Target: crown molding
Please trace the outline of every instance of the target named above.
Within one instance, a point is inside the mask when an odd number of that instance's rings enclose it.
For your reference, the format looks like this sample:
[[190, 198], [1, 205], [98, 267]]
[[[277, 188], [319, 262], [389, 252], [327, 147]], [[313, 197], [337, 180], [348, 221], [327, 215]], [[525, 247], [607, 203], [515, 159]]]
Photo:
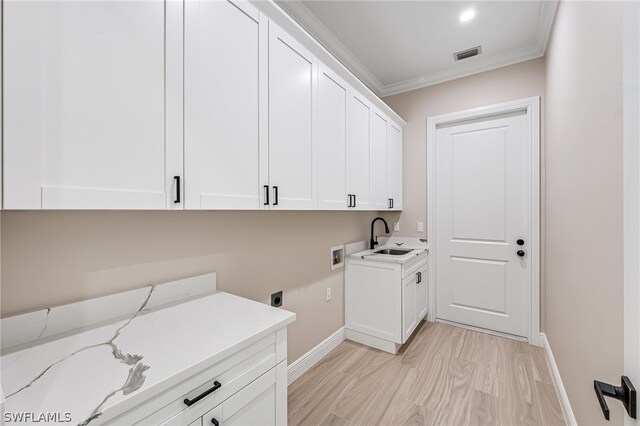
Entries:
[[457, 62], [452, 67], [438, 70], [403, 81], [387, 85], [383, 85], [368, 68], [361, 63], [350, 50], [335, 37], [301, 1], [277, 1], [278, 5], [306, 30], [340, 62], [377, 95], [383, 97], [418, 89], [456, 79], [510, 65], [543, 56], [546, 49], [558, 4], [558, 0], [543, 0], [538, 21], [537, 31], [532, 45], [525, 49], [518, 49], [492, 56], [487, 62], [487, 56], [482, 56], [483, 61], [477, 61], [472, 59], [468, 62]]
[[380, 93], [381, 98], [426, 87], [457, 79], [526, 61], [540, 57], [543, 55], [537, 45], [533, 45], [526, 49], [518, 49], [500, 54], [494, 55], [488, 60], [484, 57], [484, 61], [480, 63], [470, 58], [463, 62], [455, 62], [456, 66], [439, 70], [417, 77], [400, 82], [384, 86]]
[[558, 5], [558, 0], [543, 0], [543, 1], [538, 21], [537, 33], [535, 39], [535, 43], [539, 48], [542, 55], [545, 53], [550, 36]]
[[371, 90], [379, 96], [382, 91], [384, 86], [369, 70], [365, 65], [361, 63], [349, 49], [337, 39], [329, 29], [324, 26], [310, 10], [300, 1], [276, 1], [277, 4], [299, 24], [340, 62], [353, 73]]

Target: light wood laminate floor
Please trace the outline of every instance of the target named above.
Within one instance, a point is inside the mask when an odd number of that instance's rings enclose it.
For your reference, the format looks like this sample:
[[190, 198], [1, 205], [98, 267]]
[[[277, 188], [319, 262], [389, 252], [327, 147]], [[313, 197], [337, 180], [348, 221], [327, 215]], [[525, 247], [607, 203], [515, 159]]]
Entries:
[[319, 363], [289, 386], [288, 396], [289, 425], [405, 425], [564, 425], [562, 413], [542, 349], [517, 341], [437, 323], [423, 323], [410, 341], [402, 347], [396, 356], [349, 341], [343, 342]]

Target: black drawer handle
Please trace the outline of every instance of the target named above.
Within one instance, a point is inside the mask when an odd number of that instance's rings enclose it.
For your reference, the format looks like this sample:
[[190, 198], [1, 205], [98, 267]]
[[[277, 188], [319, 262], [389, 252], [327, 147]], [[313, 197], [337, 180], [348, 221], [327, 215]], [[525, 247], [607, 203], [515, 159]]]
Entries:
[[176, 183], [176, 199], [174, 200], [174, 204], [179, 204], [181, 201], [181, 191], [180, 176], [174, 176], [174, 179]]
[[190, 406], [196, 403], [218, 389], [222, 386], [218, 381], [214, 381], [214, 386], [207, 390], [202, 393], [196, 397], [192, 399], [185, 398], [183, 402], [188, 406]]
[[219, 426], [219, 421], [217, 419], [213, 418], [212, 417], [211, 422], [214, 426]]
[[269, 205], [269, 185], [264, 185], [265, 193], [265, 203], [264, 201], [263, 205]]
[[278, 188], [277, 186], [273, 186], [274, 194], [274, 199], [273, 206], [278, 205]]

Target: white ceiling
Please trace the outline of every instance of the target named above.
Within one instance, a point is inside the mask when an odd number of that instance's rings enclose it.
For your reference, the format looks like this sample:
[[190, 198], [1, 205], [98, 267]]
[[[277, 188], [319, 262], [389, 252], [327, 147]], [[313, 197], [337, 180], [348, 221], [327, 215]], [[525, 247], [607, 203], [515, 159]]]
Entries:
[[[395, 0], [374, 1], [332, 0], [279, 0], [278, 4], [377, 94], [383, 96], [403, 92], [530, 59], [543, 55], [557, 5], [556, 1], [531, 0], [493, 1], [417, 1]], [[482, 55], [456, 62], [452, 53], [482, 45]], [[465, 23], [459, 21], [460, 13], [471, 8], [476, 12], [475, 18]]]

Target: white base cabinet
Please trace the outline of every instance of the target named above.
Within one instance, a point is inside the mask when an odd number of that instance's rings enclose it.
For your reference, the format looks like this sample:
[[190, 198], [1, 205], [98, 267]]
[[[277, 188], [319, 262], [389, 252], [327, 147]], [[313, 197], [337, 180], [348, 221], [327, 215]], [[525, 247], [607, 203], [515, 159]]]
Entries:
[[345, 315], [346, 337], [351, 340], [395, 354], [402, 344], [408, 340], [419, 324], [426, 317], [428, 304], [427, 277], [427, 254], [423, 253], [408, 263], [402, 264], [351, 258], [347, 259], [345, 286]]
[[177, 384], [158, 396], [105, 423], [109, 425], [123, 425], [202, 426], [237, 425], [274, 426], [287, 424], [287, 387], [286, 328], [282, 328], [244, 349], [230, 355], [222, 361], [186, 380]]

